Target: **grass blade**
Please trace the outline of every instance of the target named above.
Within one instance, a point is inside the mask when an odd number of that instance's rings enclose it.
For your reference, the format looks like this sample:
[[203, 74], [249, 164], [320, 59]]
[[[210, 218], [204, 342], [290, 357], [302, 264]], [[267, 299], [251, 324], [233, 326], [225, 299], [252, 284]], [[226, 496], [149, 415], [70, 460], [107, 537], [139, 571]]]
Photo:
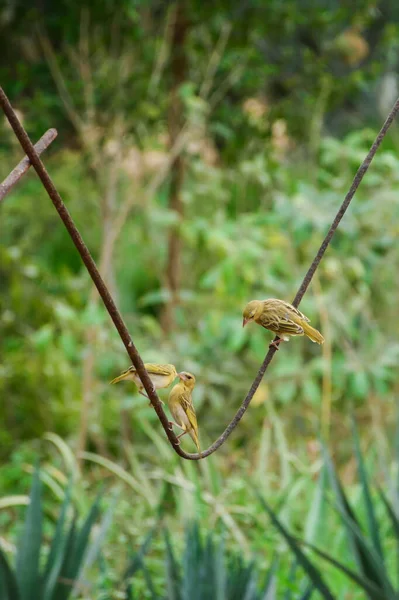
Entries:
[[179, 573], [178, 565], [174, 555], [172, 547], [168, 530], [164, 528], [164, 536], [166, 551], [166, 580], [167, 596], [168, 600], [181, 600], [181, 596], [179, 590], [181, 579]]
[[201, 596], [200, 585], [200, 571], [199, 567], [202, 551], [202, 542], [200, 536], [198, 525], [195, 521], [187, 528], [185, 549], [183, 557], [183, 563], [182, 594], [183, 600], [200, 600]]
[[88, 548], [81, 571], [80, 572], [78, 584], [83, 582], [86, 571], [90, 569], [97, 559], [109, 530], [112, 524], [115, 509], [117, 502], [117, 496], [114, 496], [98, 527], [98, 531], [94, 537]]
[[304, 531], [304, 536], [307, 542], [315, 541], [319, 535], [323, 533], [323, 529], [322, 526], [324, 519], [323, 519], [325, 507], [325, 491], [327, 480], [327, 474], [324, 467], [320, 470], [316, 488], [311, 502], [306, 521]]
[[308, 587], [303, 594], [298, 600], [310, 600], [314, 590], [314, 587], [310, 584], [309, 583]]
[[274, 557], [271, 565], [266, 576], [266, 580], [261, 593], [262, 600], [276, 600], [277, 596], [277, 580], [276, 576], [278, 564], [278, 560], [277, 557]]
[[387, 597], [397, 600], [393, 587], [389, 579], [389, 576], [384, 563], [373, 547], [368, 541], [357, 522], [353, 521], [341, 508], [337, 506], [337, 510], [340, 514], [347, 531], [353, 538], [361, 552], [362, 556], [363, 564], [370, 565], [370, 568], [367, 567], [362, 573], [366, 578], [371, 579], [368, 573], [372, 574], [374, 583], [380, 587], [381, 593], [385, 593]]
[[67, 536], [67, 540], [65, 544], [64, 560], [59, 574], [57, 587], [53, 596], [57, 600], [66, 600], [70, 595], [77, 584], [77, 580], [84, 561], [91, 530], [98, 516], [99, 510], [100, 496], [98, 496], [91, 508], [87, 517], [79, 531], [76, 525], [76, 517], [74, 517]]
[[[354, 556], [360, 570], [363, 575], [375, 583], [381, 590], [386, 589], [392, 589], [385, 572], [379, 556], [374, 554], [370, 551], [364, 538], [360, 524], [347, 498], [340, 482], [329, 454], [323, 445], [324, 460], [337, 501], [337, 508], [346, 527], [346, 533]], [[380, 568], [376, 567], [380, 564]]]
[[372, 499], [368, 482], [368, 478], [361, 451], [359, 438], [357, 429], [354, 419], [353, 421], [353, 431], [355, 451], [359, 478], [362, 486], [363, 496], [367, 517], [369, 534], [375, 549], [382, 560], [384, 559], [382, 546], [380, 538], [378, 522], [375, 513]]
[[76, 533], [77, 529], [76, 522], [76, 515], [74, 515], [73, 519], [68, 532], [66, 535], [66, 541], [65, 545], [64, 558], [57, 581], [57, 584], [53, 596], [57, 600], [66, 600], [70, 594], [74, 582], [69, 578], [70, 566], [73, 560], [76, 543]]
[[361, 576], [342, 563], [323, 551], [314, 546], [314, 545], [304, 541], [298, 540], [299, 543], [309, 548], [319, 556], [340, 570], [346, 575], [367, 593], [370, 599], [375, 600], [383, 600], [386, 598], [379, 587], [375, 585], [373, 581]]
[[69, 576], [70, 580], [76, 581], [83, 566], [83, 562], [85, 557], [91, 531], [95, 522], [98, 518], [101, 495], [99, 495], [93, 504], [86, 519], [76, 537], [76, 544], [75, 544], [73, 560], [70, 567]]
[[64, 500], [62, 504], [60, 514], [56, 526], [43, 577], [43, 600], [51, 600], [54, 596], [55, 591], [59, 574], [64, 560], [67, 537], [64, 532], [64, 526], [67, 513], [70, 504], [71, 490], [71, 484], [69, 484], [66, 491]]
[[40, 479], [39, 467], [36, 467], [33, 477], [30, 495], [30, 503], [27, 509], [24, 527], [18, 546], [16, 564], [16, 574], [19, 587], [21, 600], [36, 600], [40, 589], [40, 574], [39, 570], [40, 552], [42, 537], [42, 517], [41, 494], [42, 485]]
[[17, 581], [13, 572], [11, 569], [3, 552], [0, 547], [0, 598], [3, 600], [20, 600], [20, 596], [18, 588]]
[[226, 595], [227, 579], [226, 567], [225, 548], [224, 540], [222, 539], [218, 545], [218, 548], [215, 557], [214, 567], [215, 569], [215, 600], [225, 600]]
[[313, 564], [304, 553], [295, 539], [285, 528], [263, 498], [259, 497], [261, 503], [263, 507], [268, 514], [273, 524], [283, 537], [294, 554], [298, 562], [302, 567], [309, 578], [313, 582], [314, 586], [326, 600], [334, 600], [334, 596], [326, 584], [320, 572]]
[[134, 576], [136, 572], [142, 568], [144, 558], [147, 553], [155, 533], [158, 529], [158, 523], [147, 535], [144, 541], [138, 550], [130, 561], [130, 563], [126, 569], [122, 579], [123, 582], [127, 582], [126, 588], [127, 592], [129, 588], [129, 584], [128, 580]]

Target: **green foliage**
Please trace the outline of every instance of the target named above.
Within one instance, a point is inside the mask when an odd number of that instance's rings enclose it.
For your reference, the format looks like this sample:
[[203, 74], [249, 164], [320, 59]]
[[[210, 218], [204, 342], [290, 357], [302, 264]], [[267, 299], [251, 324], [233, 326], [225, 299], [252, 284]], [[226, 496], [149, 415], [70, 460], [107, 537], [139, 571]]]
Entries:
[[86, 563], [86, 559], [90, 545], [90, 535], [99, 515], [99, 497], [92, 505], [88, 515], [80, 528], [71, 503], [71, 484], [68, 485], [55, 527], [52, 539], [43, 569], [41, 565], [41, 556], [44, 546], [42, 537], [43, 521], [42, 488], [39, 469], [35, 469], [30, 496], [30, 500], [17, 552], [15, 570], [13, 570], [3, 550], [0, 547], [0, 583], [1, 597], [10, 600], [32, 600], [39, 597], [43, 600], [66, 600], [71, 596], [72, 592], [80, 583], [79, 576]]
[[[399, 524], [394, 503], [379, 489], [379, 496], [371, 491], [370, 480], [361, 451], [357, 429], [354, 425], [354, 447], [361, 493], [357, 505], [363, 503], [364, 515], [363, 519], [350, 501], [342, 483], [339, 478], [327, 449], [324, 449], [324, 467], [327, 471], [334, 496], [334, 507], [339, 515], [348, 543], [346, 552], [347, 562], [341, 558], [337, 559], [328, 551], [323, 550], [311, 543], [300, 540], [289, 531], [264, 499], [260, 499], [273, 524], [285, 540], [305, 572], [324, 598], [330, 599], [336, 597], [333, 586], [327, 586], [321, 575], [321, 571], [303, 550], [302, 546], [308, 547], [321, 559], [342, 573], [351, 580], [355, 588], [359, 588], [371, 600], [394, 600], [398, 595], [399, 590], [396, 578], [396, 559], [393, 547], [399, 544]], [[385, 540], [381, 538], [383, 531]], [[355, 568], [350, 564], [354, 562]]]
[[[139, 550], [131, 559], [124, 578], [128, 582], [126, 599], [131, 600], [141, 597], [135, 593], [134, 578], [141, 570], [144, 575], [147, 589], [152, 599], [179, 600], [201, 600], [205, 598], [212, 600], [240, 600], [244, 598], [251, 600], [272, 600], [277, 597], [277, 577], [278, 561], [274, 560], [266, 576], [264, 583], [260, 584], [255, 561], [247, 562], [239, 555], [226, 552], [224, 540], [210, 533], [205, 538], [201, 534], [198, 523], [194, 522], [186, 528], [186, 536], [184, 551], [179, 561], [176, 557], [168, 530], [164, 530], [165, 552], [165, 589], [160, 595], [156, 593], [156, 585], [147, 567], [145, 558], [148, 552], [154, 532], [151, 532]], [[279, 593], [284, 593], [287, 600], [308, 600], [311, 596], [313, 586], [305, 585], [307, 591], [293, 595], [292, 591], [295, 586], [296, 572], [293, 568], [286, 590], [279, 589]]]

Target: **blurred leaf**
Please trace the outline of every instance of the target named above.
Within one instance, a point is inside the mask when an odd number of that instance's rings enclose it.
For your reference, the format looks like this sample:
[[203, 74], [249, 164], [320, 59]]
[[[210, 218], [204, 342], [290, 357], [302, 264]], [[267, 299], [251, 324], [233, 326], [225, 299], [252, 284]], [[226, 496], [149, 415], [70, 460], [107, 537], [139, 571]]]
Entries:
[[24, 528], [20, 537], [17, 553], [16, 564], [16, 573], [21, 600], [34, 600], [41, 585], [41, 579], [39, 571], [40, 559], [40, 549], [42, 541], [42, 518], [41, 495], [41, 486], [39, 468], [36, 467], [33, 477], [30, 495], [30, 502], [26, 512]]

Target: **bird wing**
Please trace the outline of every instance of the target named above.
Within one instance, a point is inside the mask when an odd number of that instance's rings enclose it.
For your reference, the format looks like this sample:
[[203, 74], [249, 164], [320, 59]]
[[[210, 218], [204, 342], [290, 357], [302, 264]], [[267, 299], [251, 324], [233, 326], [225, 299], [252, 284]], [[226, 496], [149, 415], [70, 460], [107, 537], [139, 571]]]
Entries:
[[306, 322], [310, 322], [309, 318], [305, 316], [302, 312], [292, 305], [284, 301], [280, 300], [279, 301], [286, 309], [288, 313], [288, 315], [294, 315], [302, 320]]
[[168, 376], [172, 374], [174, 368], [173, 365], [162, 365], [150, 363], [146, 363], [145, 367], [148, 373], [154, 375]]
[[289, 315], [288, 308], [286, 314], [281, 314], [281, 306], [279, 311], [273, 310], [268, 311], [261, 314], [258, 320], [263, 327], [277, 333], [285, 333], [289, 335], [300, 335], [304, 333], [303, 327], [290, 318]]
[[307, 323], [311, 322], [310, 321], [307, 316], [302, 313], [290, 303], [283, 300], [279, 300], [278, 298], [270, 298], [264, 301], [264, 306], [267, 311], [277, 312], [282, 315], [286, 310], [286, 317], [290, 318], [294, 321], [299, 318]]
[[183, 392], [180, 397], [181, 405], [188, 418], [190, 424], [193, 429], [197, 432], [198, 428], [197, 420], [195, 411], [194, 406], [192, 402], [191, 394], [188, 392]]
[[281, 318], [278, 325], [278, 329], [274, 329], [274, 332], [280, 333], [284, 333], [294, 335], [300, 335], [304, 333], [304, 330], [302, 326], [295, 322], [290, 319]]

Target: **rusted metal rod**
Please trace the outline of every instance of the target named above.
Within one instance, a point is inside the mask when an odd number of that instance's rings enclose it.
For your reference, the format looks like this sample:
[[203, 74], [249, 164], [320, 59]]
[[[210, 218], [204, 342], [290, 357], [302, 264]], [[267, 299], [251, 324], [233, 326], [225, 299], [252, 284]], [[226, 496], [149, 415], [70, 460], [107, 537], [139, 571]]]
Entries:
[[[29, 169], [31, 165], [30, 159], [26, 155], [13, 170], [0, 185], [0, 203], [10, 191], [19, 181]], [[36, 153], [40, 156], [56, 138], [58, 134], [56, 129], [52, 128], [46, 132], [34, 146]]]
[[143, 363], [142, 359], [112, 298], [105, 283], [102, 278], [90, 253], [71, 217], [44, 165], [37, 153], [30, 139], [15, 113], [3, 89], [0, 86], [0, 104], [21, 145], [31, 162], [43, 184], [82, 259], [125, 346], [130, 359], [135, 367], [152, 404], [175, 451], [185, 458], [185, 455], [174, 432], [169, 429], [169, 422]]

